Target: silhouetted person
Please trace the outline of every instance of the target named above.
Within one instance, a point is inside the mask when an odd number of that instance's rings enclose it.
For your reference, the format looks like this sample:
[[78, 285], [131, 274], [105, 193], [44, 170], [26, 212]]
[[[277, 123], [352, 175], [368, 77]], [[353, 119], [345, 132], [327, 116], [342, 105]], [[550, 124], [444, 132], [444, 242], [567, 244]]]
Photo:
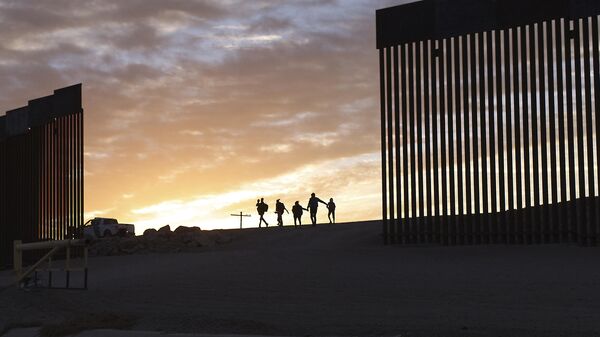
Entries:
[[327, 204], [328, 212], [328, 218], [330, 223], [332, 223], [332, 217], [333, 219], [333, 223], [335, 223], [335, 210], [336, 206], [333, 200], [333, 198], [330, 198], [330, 200]]
[[277, 199], [276, 204], [276, 209], [275, 213], [277, 214], [277, 218], [278, 226], [283, 226], [283, 222], [282, 217], [284, 211], [288, 213], [289, 215], [289, 212], [285, 206], [281, 201], [280, 203], [280, 199]]
[[301, 227], [301, 217], [303, 213], [303, 209], [304, 210], [308, 211], [308, 209], [302, 207], [299, 203], [297, 200], [292, 208], [292, 212], [294, 217], [294, 225], [297, 226], [297, 222], [296, 224], [297, 220], [299, 224]]
[[263, 220], [265, 224], [267, 228], [268, 227], [268, 223], [267, 222], [264, 218], [264, 214], [268, 211], [268, 204], [264, 203], [264, 198], [259, 199], [261, 200], [257, 200], [256, 208], [257, 206], [257, 211], [260, 217], [259, 220], [259, 228], [261, 227]]
[[314, 195], [316, 194], [312, 192], [310, 200], [309, 198], [307, 209], [308, 208], [310, 212], [311, 223], [312, 221], [313, 226], [316, 226], [318, 205], [319, 202], [325, 205], [328, 205], [323, 201]]

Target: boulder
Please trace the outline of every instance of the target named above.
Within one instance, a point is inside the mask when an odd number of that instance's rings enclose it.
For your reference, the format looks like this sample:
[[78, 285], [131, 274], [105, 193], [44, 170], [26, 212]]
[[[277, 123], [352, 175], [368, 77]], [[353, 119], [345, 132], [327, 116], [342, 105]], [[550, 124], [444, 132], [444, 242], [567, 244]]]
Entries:
[[201, 232], [201, 228], [196, 226], [193, 227], [179, 226], [174, 231], [175, 234], [180, 235], [195, 233]]
[[158, 233], [171, 233], [171, 230], [170, 225], [168, 225], [161, 227], [158, 231]]
[[200, 247], [212, 247], [231, 242], [233, 238], [231, 234], [225, 231], [203, 231], [198, 227], [190, 227], [180, 226], [173, 232], [168, 224], [158, 230], [152, 229], [145, 230], [142, 236], [122, 238], [102, 238], [91, 243], [89, 247], [89, 252], [91, 256], [103, 256], [133, 254], [142, 254], [151, 252], [164, 253], [175, 253], [183, 251], [190, 251]]
[[152, 228], [148, 228], [150, 229], [146, 229], [143, 233], [143, 236], [152, 236], [157, 234], [157, 230]]
[[158, 236], [169, 238], [172, 234], [173, 233], [171, 230], [170, 225], [168, 225], [161, 227], [157, 232]]

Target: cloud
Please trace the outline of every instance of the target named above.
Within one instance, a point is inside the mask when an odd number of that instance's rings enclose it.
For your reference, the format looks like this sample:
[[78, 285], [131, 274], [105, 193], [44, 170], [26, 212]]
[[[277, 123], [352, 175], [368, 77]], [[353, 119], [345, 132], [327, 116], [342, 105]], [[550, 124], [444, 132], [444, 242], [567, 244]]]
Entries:
[[[2, 1], [0, 10], [0, 105], [6, 110], [26, 104], [27, 99], [47, 95], [52, 89], [83, 81], [85, 118], [86, 176], [86, 209], [112, 210], [114, 216], [131, 217], [131, 210], [169, 200], [190, 200], [199, 194], [218, 195], [256, 181], [264, 181], [329, 160], [354, 157], [379, 151], [378, 83], [377, 56], [375, 49], [374, 10], [393, 2], [352, 1], [189, 1], [185, 0], [71, 1], [50, 1]], [[379, 176], [372, 164], [366, 173], [371, 181]], [[131, 198], [114, 198], [129, 193], [136, 195]], [[315, 182], [315, 189], [327, 182]], [[379, 204], [369, 206], [377, 210]]]
[[[272, 203], [274, 199], [281, 199], [290, 206], [297, 199], [304, 207], [309, 196], [314, 190], [322, 199], [334, 197], [343, 210], [338, 217], [343, 220], [357, 220], [357, 215], [371, 219], [378, 217], [378, 210], [371, 205], [380, 201], [379, 188], [375, 177], [368, 173], [379, 166], [378, 155], [370, 154], [356, 156], [325, 161], [305, 166], [293, 171], [273, 177], [243, 184], [234, 189], [217, 194], [202, 194], [185, 200], [179, 199], [165, 201], [131, 210], [131, 217], [142, 231], [147, 228], [159, 227], [168, 224], [172, 226], [199, 226], [203, 228], [210, 228], [218, 223], [221, 228], [235, 228], [239, 222], [230, 219], [228, 214], [242, 210], [247, 213], [253, 213], [254, 200], [261, 197]], [[251, 223], [248, 227], [253, 227], [257, 224]]]
[[260, 149], [261, 152], [272, 153], [286, 153], [290, 152], [294, 149], [293, 148], [291, 144], [272, 144], [274, 145], [270, 145], [262, 146]]
[[114, 210], [114, 208], [110, 208], [108, 209], [96, 210], [92, 210], [84, 213], [84, 217], [86, 220], [91, 219], [97, 217], [103, 216], [109, 214]]

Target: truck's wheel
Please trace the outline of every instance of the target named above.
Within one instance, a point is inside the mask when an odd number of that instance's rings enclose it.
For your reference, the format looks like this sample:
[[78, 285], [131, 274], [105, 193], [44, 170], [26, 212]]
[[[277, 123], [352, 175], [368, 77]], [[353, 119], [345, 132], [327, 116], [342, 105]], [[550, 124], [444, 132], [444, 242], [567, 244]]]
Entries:
[[109, 230], [105, 230], [104, 233], [103, 237], [112, 237], [112, 232]]

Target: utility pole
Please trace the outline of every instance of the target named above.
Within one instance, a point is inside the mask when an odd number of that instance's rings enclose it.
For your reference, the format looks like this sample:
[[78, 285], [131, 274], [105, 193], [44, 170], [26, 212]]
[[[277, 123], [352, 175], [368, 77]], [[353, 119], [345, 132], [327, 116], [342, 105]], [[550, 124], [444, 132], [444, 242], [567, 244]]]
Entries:
[[238, 213], [240, 214], [231, 214], [231, 216], [241, 217], [240, 218], [240, 229], [242, 229], [242, 223], [243, 217], [251, 217], [251, 215], [245, 214], [243, 214], [243, 212]]

